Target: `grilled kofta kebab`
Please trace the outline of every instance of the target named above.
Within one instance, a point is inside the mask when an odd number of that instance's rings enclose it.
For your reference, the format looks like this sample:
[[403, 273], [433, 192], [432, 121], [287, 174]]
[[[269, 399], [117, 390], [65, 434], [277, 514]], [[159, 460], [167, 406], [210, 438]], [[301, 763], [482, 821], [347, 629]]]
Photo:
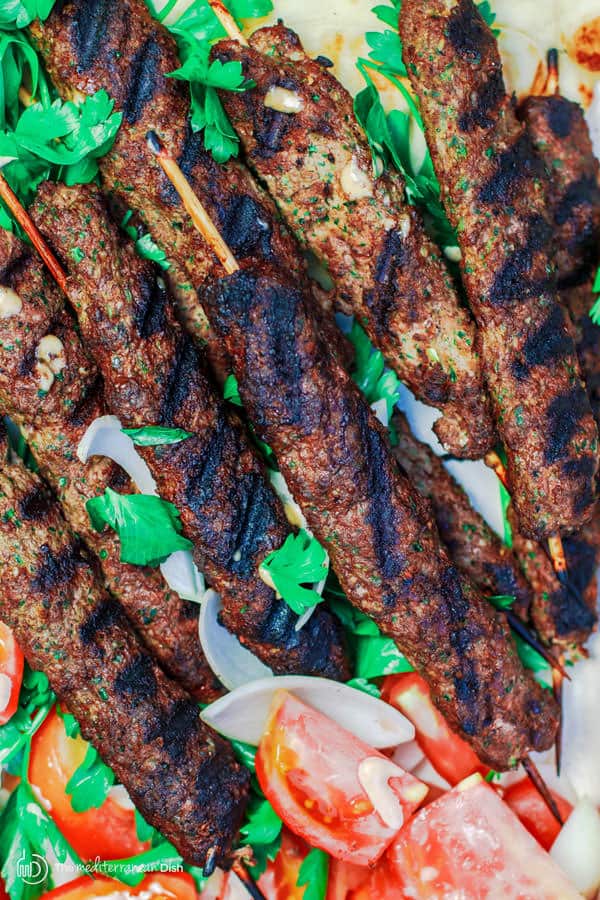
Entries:
[[107, 407], [129, 428], [158, 425], [183, 429], [192, 435], [180, 443], [139, 449], [151, 469], [160, 495], [179, 509], [184, 532], [193, 542], [196, 561], [213, 588], [221, 594], [223, 624], [278, 673], [301, 673], [337, 678], [349, 677], [341, 626], [327, 609], [319, 607], [301, 630], [296, 629], [298, 617], [259, 576], [259, 566], [270, 552], [282, 545], [290, 530], [280, 504], [242, 424], [219, 396], [208, 377], [193, 341], [173, 316], [173, 303], [157, 268], [137, 256], [131, 243], [109, 219], [101, 192], [94, 186], [69, 188], [48, 183], [40, 187], [33, 214], [48, 240], [69, 263], [68, 296], [78, 316], [84, 341], [102, 372]]
[[569, 313], [575, 330], [575, 340], [581, 368], [596, 421], [600, 423], [600, 327], [591, 320], [589, 313], [593, 300], [592, 285], [600, 259], [600, 165], [594, 154], [588, 129], [581, 107], [558, 94], [558, 66], [555, 51], [549, 53], [549, 82], [546, 94], [527, 98], [518, 111], [532, 138], [537, 152], [552, 176], [548, 183], [550, 209], [554, 224], [556, 265], [561, 299]]
[[551, 561], [539, 545], [523, 537], [512, 522], [513, 550], [503, 543], [471, 505], [467, 494], [431, 449], [413, 436], [403, 415], [396, 411], [393, 420], [398, 440], [392, 451], [419, 492], [430, 501], [440, 535], [454, 564], [487, 596], [506, 595], [516, 598], [511, 608], [524, 622], [530, 621], [543, 644], [556, 646], [562, 649], [581, 647], [596, 625], [596, 571], [600, 558], [600, 516], [595, 512], [591, 521], [578, 534], [564, 538], [564, 549], [575, 592], [559, 584]]
[[[10, 626], [31, 667], [45, 672], [62, 705], [76, 716], [83, 736], [91, 742], [128, 791], [143, 817], [173, 843], [186, 861], [200, 866], [226, 860], [241, 821], [248, 790], [249, 774], [235, 760], [228, 744], [200, 721], [198, 706], [180, 686], [168, 678], [144, 649], [125, 618], [119, 605], [102, 587], [98, 571], [62, 517], [59, 506], [38, 477], [20, 464], [0, 465], [0, 572], [4, 586], [0, 598], [0, 618]], [[2, 460], [6, 459], [6, 443], [2, 446]]]
[[453, 282], [436, 246], [426, 234], [420, 212], [406, 203], [404, 182], [399, 173], [387, 172], [373, 178], [370, 147], [354, 116], [351, 96], [320, 61], [308, 58], [296, 34], [281, 24], [254, 32], [247, 47], [235, 41], [220, 42], [212, 51], [219, 61], [240, 60], [245, 75], [256, 82], [256, 87], [238, 96], [223, 91], [220, 96], [241, 140], [246, 161], [265, 183], [294, 235], [324, 262], [335, 284], [335, 301], [340, 312], [354, 314], [391, 367], [420, 400], [440, 408], [442, 415], [433, 428], [448, 451], [457, 456], [479, 458], [495, 444], [490, 409], [483, 388], [478, 339], [468, 312], [461, 305]]
[[457, 228], [462, 254], [462, 275], [482, 339], [484, 368], [499, 433], [507, 453], [510, 489], [522, 533], [536, 541], [578, 528], [590, 518], [594, 502], [598, 436], [590, 406], [580, 375], [576, 352], [564, 311], [559, 304], [552, 262], [553, 227], [547, 216], [545, 170], [523, 125], [517, 120], [510, 97], [506, 94], [497, 42], [472, 0], [404, 0], [400, 17], [400, 31], [411, 82], [419, 95], [426, 132], [450, 221]]
[[86, 501], [103, 492], [107, 484], [127, 492], [129, 485], [125, 474], [109, 460], [96, 458], [84, 467], [77, 457], [78, 444], [90, 424], [106, 412], [100, 377], [82, 347], [72, 318], [65, 314], [63, 298], [36, 255], [9, 232], [0, 229], [0, 409], [22, 428], [43, 476], [52, 484], [71, 527], [98, 558], [106, 585], [119, 602], [153, 656], [168, 674], [180, 682], [190, 693], [207, 702], [220, 688], [203, 656], [198, 637], [197, 608], [169, 590], [158, 570], [122, 564], [119, 560], [120, 548], [117, 535], [93, 531], [85, 507]]
[[[298, 246], [281, 225], [271, 200], [259, 189], [247, 170], [234, 161], [223, 167], [216, 165], [201, 147], [202, 137], [187, 128], [188, 102], [181, 84], [164, 76], [179, 66], [174, 41], [149, 14], [142, 0], [125, 0], [117, 6], [109, 0], [74, 0], [60, 4], [45, 23], [31, 26], [54, 82], [64, 97], [105, 88], [124, 112], [124, 121], [113, 147], [100, 162], [104, 186], [122, 206], [135, 208], [173, 265], [171, 273], [177, 283], [201, 287], [207, 276], [218, 277], [215, 258], [192, 228], [171, 187], [144, 144], [146, 132], [155, 129], [202, 198], [219, 229], [239, 260], [266, 259], [292, 269], [299, 278], [304, 270]], [[417, 212], [403, 205], [403, 182], [387, 177], [375, 184], [368, 173], [372, 164], [365, 140], [354, 133], [357, 127], [329, 121], [337, 99], [324, 105], [313, 157], [302, 134], [301, 151], [282, 164], [292, 178], [301, 177], [306, 198], [315, 194], [320, 219], [329, 215], [326, 254], [316, 245], [338, 283], [337, 296], [344, 310], [357, 309], [369, 331], [406, 383], [422, 399], [443, 409], [436, 428], [447, 449], [459, 456], [482, 456], [494, 443], [488, 402], [483, 389], [474, 327], [466, 310], [461, 310], [449, 275], [432, 243], [426, 238]], [[279, 142], [279, 131], [293, 119], [272, 109], [266, 111], [273, 123], [270, 141]], [[189, 309], [199, 308], [188, 292], [182, 304]], [[315, 192], [312, 165], [324, 180]], [[341, 150], [346, 140], [356, 145], [352, 154]], [[336, 158], [325, 148], [335, 140]], [[364, 296], [360, 286], [363, 279], [370, 285]], [[348, 243], [342, 244], [339, 236], [348, 230]], [[303, 228], [309, 232], [306, 211]]]

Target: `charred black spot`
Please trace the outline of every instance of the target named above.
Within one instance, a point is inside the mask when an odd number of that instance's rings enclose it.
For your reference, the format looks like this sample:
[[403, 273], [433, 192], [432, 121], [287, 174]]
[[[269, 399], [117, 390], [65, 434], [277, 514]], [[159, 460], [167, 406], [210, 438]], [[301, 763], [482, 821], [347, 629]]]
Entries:
[[407, 262], [407, 250], [401, 234], [395, 229], [387, 233], [383, 245], [376, 262], [374, 272], [375, 286], [365, 292], [365, 299], [371, 314], [374, 327], [379, 335], [385, 335], [389, 329], [390, 319], [397, 307], [398, 287], [397, 278], [403, 267]]
[[464, 733], [471, 735], [477, 734], [479, 729], [476, 717], [476, 711], [481, 705], [479, 698], [480, 690], [479, 680], [476, 674], [474, 663], [470, 660], [463, 660], [463, 674], [453, 676], [456, 698], [459, 704], [458, 711], [461, 727]]
[[314, 61], [322, 67], [326, 69], [333, 68], [334, 64], [331, 59], [323, 55], [316, 56]]
[[135, 298], [134, 320], [139, 336], [147, 338], [164, 330], [166, 318], [166, 311], [169, 300], [168, 291], [162, 278], [155, 273], [154, 268], [150, 266], [138, 280], [139, 290]]
[[576, 213], [578, 208], [587, 206], [592, 207], [598, 199], [598, 186], [595, 177], [583, 177], [569, 185], [555, 211], [555, 220], [558, 226], [562, 226], [568, 222]]
[[[190, 123], [188, 120], [184, 141], [178, 159], [178, 164], [188, 179], [193, 181], [192, 174], [195, 167], [199, 164], [206, 165], [211, 169], [211, 161], [203, 147], [203, 138], [202, 133], [193, 131]], [[181, 202], [176, 190], [166, 176], [162, 176], [161, 197], [165, 203], [171, 206], [180, 206]]]
[[517, 379], [522, 380], [526, 378], [533, 367], [540, 366], [552, 367], [555, 363], [573, 354], [573, 345], [572, 340], [566, 328], [565, 316], [561, 307], [557, 303], [552, 306], [545, 320], [538, 329], [529, 335], [523, 345], [520, 356], [512, 362], [513, 373]]
[[459, 129], [463, 132], [468, 133], [477, 127], [485, 129], [492, 128], [495, 123], [497, 110], [505, 96], [505, 87], [500, 67], [493, 69], [489, 77], [476, 93], [475, 98], [470, 109], [463, 110], [459, 116], [458, 121]]
[[493, 37], [472, 0], [461, 0], [452, 11], [448, 21], [446, 34], [455, 52], [464, 60], [477, 64], [481, 61], [483, 51], [493, 43]]
[[547, 436], [547, 442], [544, 455], [545, 463], [551, 464], [559, 460], [564, 455], [577, 432], [582, 420], [590, 410], [586, 394], [583, 388], [578, 385], [569, 391], [556, 397], [551, 402], [548, 407], [546, 432]]
[[339, 654], [334, 653], [332, 648], [341, 646], [342, 638], [341, 632], [329, 613], [320, 609], [316, 611], [303, 628], [298, 632], [295, 627], [299, 618], [284, 601], [274, 599], [268, 615], [262, 624], [258, 638], [262, 642], [282, 649], [280, 666], [274, 665], [274, 669], [281, 673], [315, 674], [336, 679], [340, 677]]
[[547, 248], [552, 237], [552, 228], [549, 222], [542, 216], [536, 214], [529, 217], [527, 239], [524, 245], [515, 249], [498, 272], [489, 292], [489, 302], [495, 306], [502, 306], [523, 298], [539, 296], [553, 286], [554, 280], [553, 275], [547, 274], [533, 279], [530, 274], [536, 254]]
[[235, 529], [232, 533], [229, 564], [232, 571], [243, 576], [249, 576], [255, 568], [257, 554], [265, 545], [265, 536], [277, 520], [273, 493], [259, 471], [243, 475], [236, 486], [235, 500], [237, 507]]
[[230, 246], [236, 258], [241, 259], [251, 256], [259, 256], [265, 259], [272, 258], [272, 223], [266, 210], [250, 195], [242, 194], [234, 196], [228, 201], [219, 206], [219, 229], [226, 243]]
[[494, 161], [495, 169], [494, 175], [482, 188], [479, 194], [479, 201], [490, 204], [503, 203], [514, 198], [516, 192], [522, 188], [521, 182], [534, 178], [541, 178], [544, 174], [543, 164], [540, 158], [536, 155], [529, 135], [524, 131], [513, 145], [495, 157]]
[[151, 35], [136, 52], [131, 61], [126, 97], [123, 106], [123, 111], [126, 121], [132, 124], [138, 121], [145, 107], [153, 98], [157, 91], [162, 76], [161, 69], [161, 50], [155, 35]]
[[448, 614], [450, 622], [454, 625], [464, 622], [468, 618], [469, 602], [463, 593], [458, 571], [454, 566], [450, 565], [445, 567], [440, 579], [440, 589]]
[[212, 500], [220, 485], [220, 471], [223, 465], [223, 459], [228, 449], [228, 440], [231, 436], [224, 410], [221, 406], [218, 411], [214, 427], [210, 433], [203, 434], [200, 439], [192, 438], [193, 444], [188, 440], [186, 446], [182, 446], [179, 452], [184, 454], [194, 463], [188, 467], [185, 487], [185, 493], [187, 504], [199, 516], [204, 506]]
[[[270, 159], [284, 149], [284, 140], [289, 131], [294, 127], [296, 117], [287, 113], [272, 109], [257, 101], [252, 92], [248, 92], [245, 96], [245, 104], [247, 115], [253, 119], [253, 134], [257, 143], [251, 154], [262, 159]], [[266, 88], [279, 87], [296, 92], [300, 89], [296, 82], [288, 78], [276, 78]]]
[[158, 718], [149, 724], [146, 731], [146, 741], [152, 741], [160, 738], [172, 761], [176, 761], [185, 755], [189, 743], [193, 740], [198, 740], [199, 720], [199, 710], [195, 704], [187, 700], [178, 700]]
[[172, 366], [167, 376], [161, 403], [160, 418], [161, 425], [171, 426], [189, 395], [190, 387], [196, 383], [198, 378], [199, 364], [197, 351], [189, 336], [184, 335], [177, 347]]
[[518, 580], [516, 570], [509, 562], [503, 563], [496, 563], [488, 562], [484, 564], [485, 570], [493, 586], [493, 590], [496, 595], [514, 596], [518, 600], [522, 599], [529, 602], [529, 596], [524, 596], [523, 584]]
[[580, 456], [573, 459], [567, 459], [561, 467], [565, 480], [569, 485], [569, 491], [572, 499], [574, 514], [579, 515], [591, 507], [595, 501], [594, 482], [596, 471], [596, 459], [591, 453], [587, 456]]
[[569, 637], [574, 638], [578, 633], [589, 634], [593, 629], [597, 620], [596, 612], [588, 606], [581, 595], [563, 590], [558, 590], [551, 594], [548, 601], [550, 615], [558, 636], [565, 638]]
[[549, 96], [551, 97], [545, 98], [548, 124], [554, 135], [559, 138], [563, 139], [569, 136], [576, 119], [579, 114], [579, 109], [577, 105], [559, 96]]
[[58, 554], [54, 554], [50, 547], [46, 544], [42, 545], [39, 552], [39, 560], [35, 577], [32, 582], [33, 590], [45, 593], [51, 593], [55, 588], [68, 582], [73, 578], [78, 567], [86, 563], [81, 554], [81, 548], [79, 542], [73, 541]]
[[18, 512], [21, 519], [34, 521], [43, 518], [48, 511], [49, 505], [48, 497], [41, 484], [36, 484], [18, 503]]
[[115, 600], [111, 597], [107, 596], [96, 606], [85, 621], [81, 626], [79, 632], [82, 643], [87, 646], [93, 644], [98, 633], [107, 631], [111, 629], [114, 624], [122, 622], [123, 616], [121, 609]]
[[348, 410], [348, 414], [359, 429], [361, 444], [365, 449], [364, 464], [367, 481], [367, 492], [370, 502], [366, 519], [372, 530], [372, 545], [378, 564], [377, 569], [382, 579], [381, 598], [384, 604], [391, 605], [398, 602], [397, 591], [394, 581], [401, 575], [406, 565], [406, 559], [399, 551], [399, 535], [393, 513], [394, 506], [392, 493], [393, 475], [390, 469], [389, 451], [379, 430], [375, 425], [367, 405], [357, 398], [354, 408]]
[[80, 0], [72, 6], [73, 11], [72, 26], [72, 40], [79, 65], [79, 71], [85, 71], [91, 67], [108, 39], [110, 22], [112, 18], [118, 11], [118, 6], [111, 0]]
[[91, 422], [98, 414], [98, 397], [103, 395], [103, 383], [100, 375], [96, 375], [92, 382], [82, 389], [82, 394], [71, 408], [69, 412], [69, 421], [76, 427], [80, 427]]
[[156, 677], [152, 661], [149, 656], [138, 654], [116, 675], [114, 686], [117, 694], [129, 696], [134, 703], [152, 699], [156, 695], [157, 687]]

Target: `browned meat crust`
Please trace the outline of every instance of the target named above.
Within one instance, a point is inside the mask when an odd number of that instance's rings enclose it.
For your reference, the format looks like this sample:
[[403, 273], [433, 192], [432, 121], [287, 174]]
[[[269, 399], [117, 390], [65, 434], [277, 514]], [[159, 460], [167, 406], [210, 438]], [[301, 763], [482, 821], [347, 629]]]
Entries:
[[[299, 240], [324, 261], [336, 285], [334, 299], [341, 312], [354, 313], [389, 364], [418, 398], [443, 410], [434, 428], [449, 452], [462, 457], [481, 458], [495, 443], [489, 403], [483, 386], [477, 335], [468, 311], [461, 306], [453, 282], [437, 248], [426, 235], [420, 213], [404, 201], [404, 183], [399, 174], [387, 173], [374, 179], [369, 146], [354, 117], [351, 96], [323, 66], [307, 57], [296, 34], [280, 24], [254, 33], [250, 49], [232, 41], [220, 42], [213, 52], [220, 60], [242, 60], [244, 74], [256, 82], [256, 88], [241, 94], [223, 92], [221, 98], [242, 142], [248, 164], [265, 182], [286, 221]], [[292, 114], [277, 108], [277, 91], [285, 91], [303, 108]]]
[[421, 99], [422, 114], [449, 217], [459, 232], [464, 282], [482, 336], [484, 365], [499, 432], [507, 452], [511, 492], [523, 533], [538, 540], [557, 532], [574, 530], [591, 518], [597, 462], [597, 430], [580, 376], [573, 341], [557, 297], [551, 260], [552, 227], [546, 216], [546, 190], [544, 169], [506, 94], [496, 40], [472, 0], [404, 0], [399, 24], [411, 80]]
[[510, 595], [516, 597], [512, 608], [523, 620], [527, 620], [532, 596], [531, 590], [512, 551], [503, 543], [471, 505], [467, 494], [431, 449], [413, 436], [404, 415], [397, 411], [392, 418], [398, 442], [393, 448], [394, 456], [420, 494], [429, 500], [440, 536], [453, 563], [486, 596]]
[[[88, 427], [97, 417], [106, 414], [99, 375], [83, 349], [71, 319], [63, 311], [64, 299], [49, 279], [42, 265], [13, 235], [0, 230], [0, 303], [10, 303], [5, 290], [15, 291], [22, 305], [19, 312], [6, 306], [0, 317], [0, 406], [23, 430], [42, 473], [56, 491], [70, 525], [99, 559], [106, 585], [119, 601], [150, 651], [166, 672], [183, 684], [188, 691], [206, 702], [219, 692], [219, 685], [204, 658], [198, 638], [197, 608], [170, 591], [158, 571], [121, 564], [119, 560], [120, 548], [116, 535], [107, 533], [100, 535], [92, 529], [85, 507], [86, 500], [103, 492], [108, 484], [125, 491], [131, 489], [125, 473], [107, 459], [95, 458], [84, 467], [77, 458], [77, 445]], [[60, 354], [55, 363], [56, 374], [35, 356], [45, 345]]]
[[229, 745], [200, 721], [198, 707], [176, 682], [169, 680], [140, 644], [115, 601], [103, 590], [95, 569], [61, 515], [58, 504], [51, 499], [39, 478], [20, 465], [3, 464], [0, 474], [0, 571], [4, 585], [0, 599], [0, 616], [12, 629], [30, 665], [45, 672], [62, 704], [78, 718], [83, 736], [91, 742], [127, 789], [141, 814], [173, 843], [188, 862], [202, 866], [215, 851], [218, 859], [226, 858], [241, 821], [249, 782], [248, 772], [236, 763]]
[[151, 16], [143, 0], [62, 0], [45, 23], [35, 22], [32, 27], [50, 74], [64, 97], [105, 89], [116, 101], [116, 108], [123, 111], [124, 119], [113, 148], [100, 162], [104, 188], [121, 211], [133, 208], [172, 263], [167, 275], [184, 321], [200, 341], [206, 341], [212, 367], [223, 378], [229, 370], [218, 343], [212, 340], [196, 291], [207, 278], [220, 274], [220, 266], [193, 226], [175, 192], [146, 145], [146, 132], [155, 130], [200, 195], [237, 259], [275, 259], [303, 278], [305, 265], [295, 241], [280, 223], [273, 203], [244, 167], [234, 161], [220, 167], [203, 149], [203, 135], [191, 131], [188, 120], [189, 106], [188, 87], [166, 75], [180, 66], [174, 39]]
[[600, 165], [594, 155], [587, 125], [580, 106], [560, 96], [530, 96], [519, 109], [519, 117], [527, 126], [536, 150], [544, 162], [551, 176], [548, 182], [549, 202], [554, 225], [555, 257], [560, 289], [576, 286], [588, 280], [590, 269], [597, 265], [600, 252]]
[[290, 283], [287, 275], [264, 266], [257, 270], [244, 270], [213, 285], [202, 298], [214, 329], [224, 339], [239, 383], [241, 395], [258, 435], [274, 448], [283, 474], [316, 536], [328, 549], [335, 571], [350, 601], [374, 618], [428, 680], [436, 703], [453, 727], [470, 742], [482, 759], [500, 770], [508, 767], [531, 750], [552, 745], [557, 724], [555, 704], [522, 668], [504, 621], [451, 564], [440, 542], [428, 508], [399, 469], [387, 445], [385, 434], [347, 374], [328, 351], [311, 315], [311, 299]]
[[596, 421], [600, 426], [600, 327], [593, 322], [589, 314], [595, 298], [592, 291], [593, 277], [584, 284], [564, 289], [561, 293], [561, 299], [569, 313], [573, 324], [577, 351], [591, 406]]
[[531, 606], [531, 619], [537, 633], [545, 643], [557, 645], [562, 651], [570, 649], [576, 650], [583, 645], [596, 626], [598, 618], [597, 609], [597, 569], [600, 562], [600, 516], [597, 506], [593, 518], [578, 534], [565, 537], [563, 543], [568, 566], [570, 585], [574, 590], [567, 590], [557, 582], [552, 562], [540, 546], [524, 537], [513, 526], [513, 547], [523, 571], [533, 590], [534, 596]]
[[141, 449], [157, 482], [159, 493], [179, 509], [185, 533], [194, 543], [197, 563], [222, 598], [224, 624], [276, 671], [345, 678], [349, 673], [343, 649], [341, 626], [326, 609], [318, 609], [303, 629], [296, 631], [297, 616], [258, 576], [259, 565], [270, 551], [282, 545], [289, 531], [283, 512], [241, 423], [226, 407], [208, 377], [190, 337], [174, 319], [170, 297], [156, 269], [136, 256], [131, 242], [121, 239], [108, 218], [102, 195], [95, 186], [71, 188], [46, 184], [39, 189], [39, 203], [34, 213], [42, 230], [63, 256], [70, 273], [68, 292], [85, 340], [103, 375], [108, 408], [128, 427], [155, 425], [183, 428], [194, 435], [181, 443]]

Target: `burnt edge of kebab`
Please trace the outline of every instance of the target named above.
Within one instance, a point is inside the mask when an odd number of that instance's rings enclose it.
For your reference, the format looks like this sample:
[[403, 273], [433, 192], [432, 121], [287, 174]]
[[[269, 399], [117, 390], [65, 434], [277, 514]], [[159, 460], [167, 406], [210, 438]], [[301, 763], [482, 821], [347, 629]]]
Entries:
[[[102, 588], [94, 562], [84, 553], [60, 513], [59, 508], [37, 476], [27, 471], [22, 464], [4, 464], [0, 473], [0, 507], [13, 508], [24, 502], [30, 513], [26, 520], [3, 514], [0, 524], [0, 570], [11, 569], [0, 603], [1, 617], [12, 629], [30, 665], [45, 672], [61, 703], [78, 718], [83, 737], [91, 742], [124, 785], [143, 816], [175, 845], [186, 861], [201, 866], [214, 858], [226, 864], [242, 817], [249, 784], [249, 773], [237, 763], [228, 744], [200, 721], [198, 705], [176, 683], [168, 679], [142, 647], [115, 600]], [[14, 550], [18, 548], [20, 561], [15, 560]]]

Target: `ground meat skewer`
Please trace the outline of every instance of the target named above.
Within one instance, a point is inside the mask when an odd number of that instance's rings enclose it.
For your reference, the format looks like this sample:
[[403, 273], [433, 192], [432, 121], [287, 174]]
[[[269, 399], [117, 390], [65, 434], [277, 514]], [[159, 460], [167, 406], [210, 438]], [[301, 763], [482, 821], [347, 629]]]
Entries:
[[258, 575], [259, 566], [269, 553], [282, 545], [290, 530], [277, 497], [268, 484], [268, 477], [236, 415], [226, 408], [206, 374], [192, 340], [174, 318], [170, 296], [157, 269], [137, 256], [131, 242], [120, 235], [109, 219], [101, 192], [94, 185], [69, 188], [48, 183], [40, 187], [32, 216], [69, 267], [68, 296], [79, 321], [84, 339], [102, 371], [107, 407], [129, 428], [157, 425], [181, 428], [193, 435], [180, 443], [139, 449], [153, 473], [160, 495], [179, 509], [185, 534], [194, 542], [196, 562], [223, 599], [222, 623], [276, 672], [309, 674], [337, 678], [349, 677], [340, 624], [325, 608], [319, 608], [301, 630], [296, 629], [298, 617]]
[[180, 682], [189, 692], [206, 702], [219, 693], [219, 686], [202, 653], [198, 637], [197, 608], [169, 590], [158, 570], [121, 564], [119, 541], [113, 533], [98, 534], [91, 526], [85, 507], [86, 500], [102, 493], [107, 485], [125, 492], [131, 489], [126, 474], [108, 459], [95, 458], [85, 466], [77, 459], [77, 445], [90, 424], [106, 412], [100, 377], [82, 347], [72, 319], [63, 312], [64, 301], [39, 260], [12, 234], [0, 229], [0, 409], [23, 429], [42, 474], [55, 490], [71, 527], [98, 558], [107, 587], [120, 603], [153, 656], [168, 674]]
[[204, 192], [210, 213], [239, 259], [273, 259], [288, 267], [298, 279], [305, 277], [305, 262], [295, 241], [281, 223], [272, 201], [253, 179], [248, 170], [234, 160], [221, 167], [203, 148], [203, 135], [192, 131], [189, 122], [189, 96], [187, 86], [165, 75], [180, 67], [175, 40], [150, 14], [143, 0], [68, 0], [57, 5], [46, 22], [35, 21], [31, 27], [50, 74], [62, 96], [71, 97], [106, 89], [125, 116], [112, 149], [99, 161], [103, 188], [121, 213], [131, 208], [167, 255], [171, 266], [165, 276], [178, 300], [180, 315], [200, 342], [205, 343], [213, 370], [222, 380], [229, 372], [220, 344], [212, 339], [196, 291], [209, 278], [219, 274], [219, 263], [195, 231], [177, 195], [146, 146], [145, 137], [150, 128], [159, 131], [193, 183]]
[[296, 34], [281, 24], [256, 31], [247, 47], [235, 41], [220, 42], [212, 52], [220, 61], [241, 60], [245, 75], [256, 82], [255, 88], [240, 95], [222, 91], [221, 98], [241, 139], [247, 163], [266, 184], [287, 223], [301, 242], [324, 261], [336, 287], [334, 297], [338, 310], [355, 315], [391, 366], [418, 398], [443, 411], [433, 428], [448, 451], [457, 456], [479, 458], [495, 444], [489, 404], [484, 392], [475, 326], [460, 302], [454, 284], [437, 248], [426, 234], [419, 211], [406, 205], [402, 176], [389, 172], [374, 179], [369, 145], [354, 117], [351, 96], [320, 62], [308, 58]]
[[401, 7], [400, 28], [411, 81], [419, 94], [428, 139], [450, 219], [458, 231], [462, 254], [462, 270], [468, 296], [482, 335], [484, 368], [499, 431], [507, 453], [511, 493], [523, 534], [537, 540], [578, 528], [590, 518], [593, 505], [597, 464], [597, 430], [579, 373], [574, 345], [563, 310], [559, 307], [551, 263], [552, 228], [547, 218], [545, 174], [527, 133], [517, 119], [505, 90], [496, 40], [472, 0], [406, 0]]
[[0, 602], [0, 616], [12, 629], [30, 665], [45, 672], [61, 703], [78, 718], [83, 736], [92, 743], [128, 791], [143, 817], [169, 839], [187, 861], [200, 866], [226, 860], [243, 814], [249, 779], [247, 771], [237, 764], [227, 743], [200, 722], [198, 706], [180, 686], [168, 679], [139, 642], [115, 600], [102, 587], [96, 569], [63, 519], [58, 504], [51, 498], [38, 477], [19, 464], [4, 464], [0, 472], [0, 570], [3, 586]]
[[429, 447], [414, 437], [403, 414], [396, 410], [392, 420], [398, 442], [393, 447], [393, 454], [420, 494], [429, 500], [440, 536], [453, 562], [476, 586], [484, 596], [507, 595], [516, 597], [512, 609], [526, 622], [532, 598], [531, 589], [511, 551], [492, 530], [480, 514], [473, 508], [465, 491], [445, 467], [442, 461]]

